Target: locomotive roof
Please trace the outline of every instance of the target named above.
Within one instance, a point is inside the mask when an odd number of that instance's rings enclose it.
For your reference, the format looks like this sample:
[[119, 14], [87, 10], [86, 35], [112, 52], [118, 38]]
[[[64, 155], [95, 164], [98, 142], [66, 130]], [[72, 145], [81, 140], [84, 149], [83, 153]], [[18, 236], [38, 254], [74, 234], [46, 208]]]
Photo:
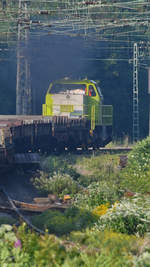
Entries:
[[92, 83], [96, 84], [96, 82], [92, 80], [82, 79], [84, 80], [77, 80], [65, 79], [61, 79], [63, 80], [59, 80], [52, 82], [54, 83], [67, 84], [71, 84], [69, 83], [74, 84], [81, 84], [88, 83]]

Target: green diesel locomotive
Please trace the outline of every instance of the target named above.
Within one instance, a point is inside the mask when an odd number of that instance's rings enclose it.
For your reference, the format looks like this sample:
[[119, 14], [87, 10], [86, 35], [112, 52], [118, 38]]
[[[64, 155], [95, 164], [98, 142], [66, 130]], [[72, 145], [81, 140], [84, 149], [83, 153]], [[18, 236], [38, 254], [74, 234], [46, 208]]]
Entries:
[[85, 146], [90, 146], [99, 147], [104, 146], [112, 140], [112, 131], [113, 109], [111, 105], [103, 105], [103, 96], [100, 88], [95, 81], [91, 80], [76, 80], [65, 79], [57, 81], [51, 83], [46, 94], [45, 100], [45, 104], [43, 104], [42, 115], [49, 117], [55, 117], [68, 118], [69, 121], [78, 120], [80, 119], [85, 121], [85, 129], [79, 129], [73, 133], [69, 131], [68, 126], [63, 132], [60, 136], [61, 141], [60, 142], [63, 147], [68, 143], [74, 145], [75, 148], [80, 145]]

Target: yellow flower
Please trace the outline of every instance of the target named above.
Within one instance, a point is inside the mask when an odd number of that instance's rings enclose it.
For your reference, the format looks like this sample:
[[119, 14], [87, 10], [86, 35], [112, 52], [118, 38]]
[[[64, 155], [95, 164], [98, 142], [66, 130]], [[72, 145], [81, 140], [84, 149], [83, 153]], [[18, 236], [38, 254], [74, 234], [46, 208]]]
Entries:
[[109, 203], [105, 203], [107, 204], [103, 204], [95, 208], [92, 212], [95, 216], [96, 215], [100, 216], [106, 214], [107, 211], [109, 206]]

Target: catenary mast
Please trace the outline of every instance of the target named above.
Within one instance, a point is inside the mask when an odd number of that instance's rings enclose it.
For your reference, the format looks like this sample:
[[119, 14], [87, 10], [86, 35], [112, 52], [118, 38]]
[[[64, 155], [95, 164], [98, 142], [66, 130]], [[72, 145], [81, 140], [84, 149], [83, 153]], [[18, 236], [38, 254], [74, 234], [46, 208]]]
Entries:
[[133, 60], [133, 142], [135, 142], [139, 140], [139, 108], [138, 85], [138, 47], [137, 43], [134, 43]]
[[28, 56], [27, 49], [29, 34], [29, 28], [28, 24], [30, 23], [30, 19], [27, 10], [27, 2], [20, 0], [19, 0], [18, 19], [18, 31], [17, 52], [17, 71], [16, 92], [16, 114], [19, 115], [28, 115], [32, 114], [32, 99], [31, 88], [30, 69], [30, 65]]

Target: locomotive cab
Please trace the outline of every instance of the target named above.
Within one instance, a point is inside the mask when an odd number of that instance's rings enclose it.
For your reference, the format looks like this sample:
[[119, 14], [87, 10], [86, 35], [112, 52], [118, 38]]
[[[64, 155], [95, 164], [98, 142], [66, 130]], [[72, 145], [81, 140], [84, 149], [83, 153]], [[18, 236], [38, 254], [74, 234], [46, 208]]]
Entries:
[[62, 81], [57, 81], [53, 83], [51, 83], [48, 89], [45, 100], [45, 104], [43, 106], [43, 116], [53, 116], [84, 117], [88, 117], [90, 120], [91, 105], [95, 104], [95, 105], [99, 106], [99, 105], [102, 101], [102, 95], [99, 88], [98, 90], [94, 81], [84, 80], [80, 81], [64, 80], [60, 80]]
[[110, 134], [108, 135], [112, 135], [112, 105], [103, 105], [103, 97], [100, 89], [95, 81], [91, 80], [85, 80], [75, 81], [66, 79], [68, 80], [62, 80], [51, 83], [48, 89], [45, 100], [45, 104], [43, 104], [43, 116], [57, 116], [61, 117], [62, 116], [70, 118], [75, 119], [81, 118], [86, 120], [90, 126], [90, 131], [92, 134], [95, 130], [95, 136], [101, 136], [102, 140], [104, 135], [107, 140], [107, 133], [109, 130]]

